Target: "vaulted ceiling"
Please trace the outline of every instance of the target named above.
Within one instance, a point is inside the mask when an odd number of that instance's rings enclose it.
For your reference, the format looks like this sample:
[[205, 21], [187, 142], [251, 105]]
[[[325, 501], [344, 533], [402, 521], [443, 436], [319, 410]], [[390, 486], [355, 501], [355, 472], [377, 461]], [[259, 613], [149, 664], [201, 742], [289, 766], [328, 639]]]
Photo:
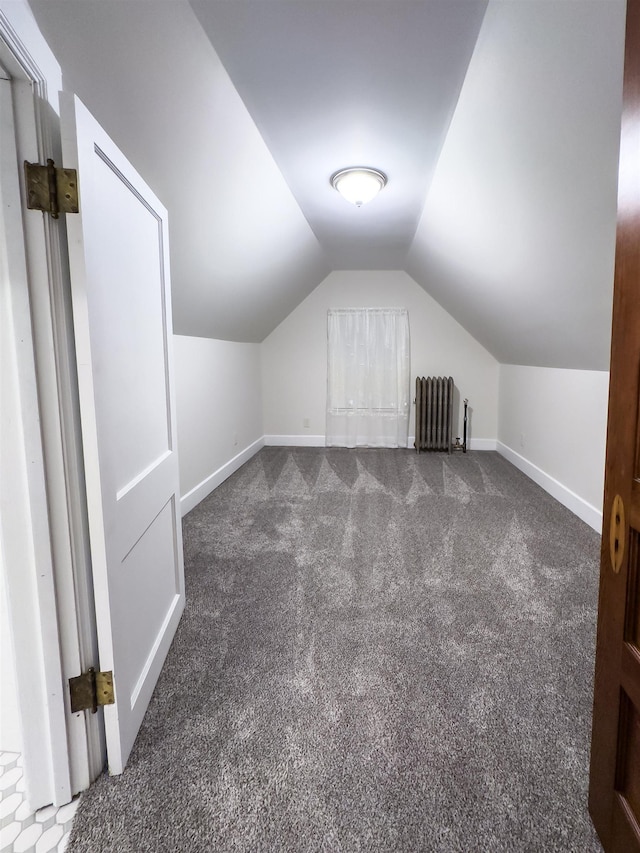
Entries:
[[[136, 0], [30, 0], [36, 19], [62, 67], [66, 87], [78, 94], [169, 208], [175, 332], [182, 334], [259, 342], [334, 269], [404, 269], [501, 362], [604, 370], [608, 367], [625, 0], [488, 0]], [[329, 185], [330, 174], [347, 165], [369, 165], [385, 171], [390, 181], [377, 200], [359, 209], [347, 204]]]

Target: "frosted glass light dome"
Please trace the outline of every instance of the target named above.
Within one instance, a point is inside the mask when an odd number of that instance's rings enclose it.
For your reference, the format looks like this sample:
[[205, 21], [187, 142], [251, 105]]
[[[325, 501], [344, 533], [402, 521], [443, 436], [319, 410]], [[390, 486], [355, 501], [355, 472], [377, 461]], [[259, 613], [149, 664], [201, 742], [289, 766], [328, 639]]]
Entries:
[[371, 201], [386, 184], [387, 178], [381, 171], [364, 167], [352, 167], [336, 172], [331, 178], [331, 184], [345, 199], [358, 207]]

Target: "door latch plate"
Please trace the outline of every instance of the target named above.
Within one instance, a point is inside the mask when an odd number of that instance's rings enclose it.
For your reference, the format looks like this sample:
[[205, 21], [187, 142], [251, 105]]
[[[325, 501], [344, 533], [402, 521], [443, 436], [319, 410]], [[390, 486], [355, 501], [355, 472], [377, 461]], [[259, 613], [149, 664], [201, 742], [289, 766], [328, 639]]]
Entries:
[[611, 512], [610, 527], [610, 558], [613, 571], [617, 574], [620, 570], [624, 558], [626, 529], [625, 519], [624, 502], [619, 494], [615, 496]]

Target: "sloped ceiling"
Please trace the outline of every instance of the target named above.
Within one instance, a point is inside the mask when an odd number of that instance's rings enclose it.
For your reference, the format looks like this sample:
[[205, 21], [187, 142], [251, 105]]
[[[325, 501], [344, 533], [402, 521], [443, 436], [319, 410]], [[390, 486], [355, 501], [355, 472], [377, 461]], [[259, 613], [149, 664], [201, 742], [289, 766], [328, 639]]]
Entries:
[[605, 2], [535, 2], [490, 3], [405, 269], [502, 363], [608, 370], [609, 357], [624, 34], [624, 4]]
[[[429, 2], [341, 0], [337, 3], [324, 0], [243, 0], [230, 3], [190, 0], [191, 4], [328, 257], [332, 269], [399, 269], [404, 265], [468, 67], [486, 7], [486, 0], [433, 0]], [[390, 180], [378, 203], [355, 209], [334, 191], [328, 178], [339, 169], [357, 164], [381, 169]]]
[[[503, 0], [305, 0], [100, 0], [29, 0], [39, 24], [63, 68], [66, 87], [77, 92], [169, 208], [175, 332], [249, 342], [262, 340], [333, 269], [404, 269], [502, 362], [606, 370], [608, 361], [625, 0]], [[332, 171], [353, 164], [371, 165], [388, 173], [389, 185], [372, 204], [356, 210], [345, 202], [328, 185]]]
[[65, 89], [76, 92], [169, 210], [174, 331], [179, 334], [242, 341], [261, 341], [331, 270], [323, 250], [290, 191], [270, 153], [188, 3], [177, 0], [102, 0], [93, 3], [88, 0], [34, 0], [30, 5], [44, 35], [62, 67]]

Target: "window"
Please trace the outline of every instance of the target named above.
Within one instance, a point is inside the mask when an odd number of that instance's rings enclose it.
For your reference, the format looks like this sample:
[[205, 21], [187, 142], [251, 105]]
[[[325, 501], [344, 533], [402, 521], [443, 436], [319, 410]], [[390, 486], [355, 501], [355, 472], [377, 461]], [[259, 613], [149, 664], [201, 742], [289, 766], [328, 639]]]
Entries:
[[329, 309], [328, 314], [328, 380], [326, 446], [407, 447], [410, 404], [410, 354], [408, 309], [384, 308], [366, 308], [362, 309]]

